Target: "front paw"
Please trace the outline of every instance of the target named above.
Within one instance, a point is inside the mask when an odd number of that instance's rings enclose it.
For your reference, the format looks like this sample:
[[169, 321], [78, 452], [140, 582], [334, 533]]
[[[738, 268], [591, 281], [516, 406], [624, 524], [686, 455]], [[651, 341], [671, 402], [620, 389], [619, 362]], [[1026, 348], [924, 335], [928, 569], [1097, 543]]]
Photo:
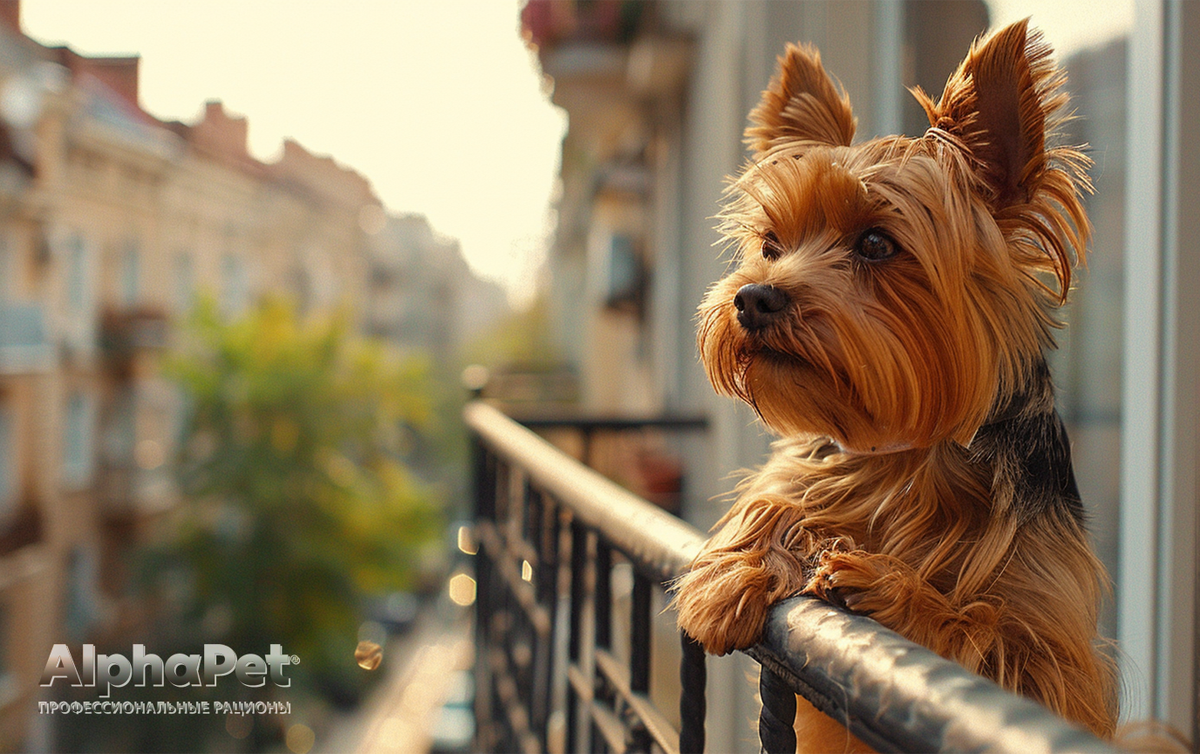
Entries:
[[760, 566], [748, 561], [746, 554], [736, 554], [695, 566], [676, 583], [674, 605], [678, 614], [678, 626], [712, 654], [721, 655], [755, 645], [761, 637], [767, 612], [772, 603], [772, 577]]
[[869, 613], [874, 609], [871, 588], [879, 581], [878, 565], [874, 557], [860, 550], [851, 550], [837, 542], [818, 555], [817, 564], [803, 592], [812, 595], [832, 604], [841, 606], [856, 612]]

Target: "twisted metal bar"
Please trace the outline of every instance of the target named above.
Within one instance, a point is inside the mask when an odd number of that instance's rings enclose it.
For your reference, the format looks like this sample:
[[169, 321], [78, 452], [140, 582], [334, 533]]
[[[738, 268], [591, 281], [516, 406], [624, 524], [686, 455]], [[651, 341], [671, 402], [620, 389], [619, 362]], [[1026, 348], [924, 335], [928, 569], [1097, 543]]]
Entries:
[[762, 750], [766, 754], [791, 754], [796, 751], [796, 739], [794, 725], [796, 710], [795, 694], [784, 679], [764, 664], [760, 671], [760, 695], [762, 704], [759, 721], [759, 734]]
[[703, 648], [688, 636], [681, 632], [682, 654], [680, 669], [681, 686], [680, 707], [681, 725], [679, 747], [681, 754], [702, 754], [705, 746], [706, 686], [707, 680], [706, 673], [705, 654]]

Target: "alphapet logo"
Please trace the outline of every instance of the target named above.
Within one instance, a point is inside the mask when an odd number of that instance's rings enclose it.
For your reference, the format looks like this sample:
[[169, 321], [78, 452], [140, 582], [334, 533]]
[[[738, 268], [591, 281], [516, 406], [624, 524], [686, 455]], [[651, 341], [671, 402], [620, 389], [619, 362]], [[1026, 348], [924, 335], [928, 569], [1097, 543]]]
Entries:
[[162, 688], [168, 682], [177, 687], [216, 686], [219, 678], [232, 675], [244, 686], [256, 688], [265, 686], [268, 678], [276, 686], [289, 687], [292, 681], [284, 675], [285, 666], [299, 664], [298, 656], [283, 654], [281, 644], [271, 644], [269, 653], [264, 656], [253, 654], [238, 655], [232, 648], [221, 644], [205, 644], [202, 654], [172, 654], [165, 660], [156, 654], [145, 652], [145, 645], [134, 644], [132, 660], [121, 654], [97, 654], [93, 644], [83, 644], [81, 662], [77, 664], [67, 644], [55, 644], [49, 655], [41, 680], [41, 687], [51, 687], [60, 677], [73, 687], [101, 687], [100, 698], [108, 698], [113, 687], [121, 688], [132, 682], [135, 687], [157, 686]]

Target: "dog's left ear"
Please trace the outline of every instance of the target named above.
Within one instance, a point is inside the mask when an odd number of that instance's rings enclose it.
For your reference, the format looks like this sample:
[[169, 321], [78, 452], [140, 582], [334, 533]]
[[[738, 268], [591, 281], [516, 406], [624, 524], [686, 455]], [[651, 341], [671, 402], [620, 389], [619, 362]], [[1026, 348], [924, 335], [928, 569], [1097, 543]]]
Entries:
[[978, 170], [992, 191], [992, 203], [995, 210], [1028, 202], [1039, 186], [1047, 168], [1046, 139], [1047, 121], [1066, 104], [1066, 96], [1060, 88], [1066, 76], [1053, 65], [1050, 48], [1038, 30], [1029, 30], [1028, 19], [1010, 25], [975, 45], [947, 83], [940, 100], [936, 105], [919, 87], [912, 92], [924, 108], [934, 130], [951, 136], [969, 152]]

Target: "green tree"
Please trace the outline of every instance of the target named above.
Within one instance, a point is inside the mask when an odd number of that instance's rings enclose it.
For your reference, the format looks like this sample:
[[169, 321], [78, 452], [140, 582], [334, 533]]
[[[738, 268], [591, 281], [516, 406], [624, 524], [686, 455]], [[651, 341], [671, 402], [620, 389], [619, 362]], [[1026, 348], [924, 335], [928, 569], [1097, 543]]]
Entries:
[[380, 344], [351, 336], [345, 317], [301, 321], [286, 303], [272, 300], [235, 322], [224, 322], [210, 303], [199, 307], [167, 372], [183, 387], [189, 406], [178, 465], [183, 504], [171, 551], [184, 576], [187, 615], [198, 625], [219, 633], [236, 651], [261, 652], [274, 642], [302, 659], [298, 670], [329, 696], [355, 695], [363, 675], [352, 659], [365, 598], [390, 590], [413, 588], [421, 549], [437, 541], [440, 525], [432, 493], [416, 482], [403, 461], [406, 450], [431, 419], [427, 370], [418, 360], [397, 357]]

